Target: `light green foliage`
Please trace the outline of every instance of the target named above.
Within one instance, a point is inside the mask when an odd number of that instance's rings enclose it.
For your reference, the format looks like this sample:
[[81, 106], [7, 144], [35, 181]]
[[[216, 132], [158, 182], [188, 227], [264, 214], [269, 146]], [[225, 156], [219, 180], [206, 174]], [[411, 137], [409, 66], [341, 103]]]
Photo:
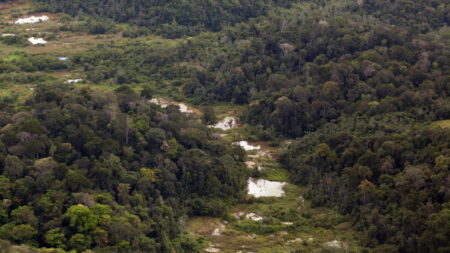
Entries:
[[107, 205], [101, 204], [95, 204], [89, 208], [95, 215], [111, 215], [112, 213], [111, 207]]
[[[446, 193], [449, 169], [448, 134], [449, 98], [448, 4], [441, 0], [423, 1], [254, 0], [220, 1], [113, 0], [103, 1], [38, 0], [9, 2], [0, 0], [0, 33], [16, 33], [13, 37], [0, 37], [0, 236], [0, 248], [18, 252], [83, 251], [90, 249], [101, 252], [199, 252], [209, 243], [184, 233], [183, 222], [187, 216], [212, 215], [229, 220], [228, 230], [223, 237], [212, 237], [206, 229], [200, 233], [213, 243], [239, 251], [278, 252], [332, 252], [439, 252], [448, 250], [448, 198]], [[246, 151], [230, 146], [229, 141], [268, 141], [270, 146], [283, 148], [284, 138], [298, 138], [279, 158], [254, 160], [263, 165], [263, 172], [245, 170]], [[290, 182], [283, 198], [250, 199], [245, 196], [246, 177], [251, 173], [253, 177]], [[162, 108], [147, 101], [156, 96], [197, 105], [204, 113], [182, 114], [173, 106]], [[239, 117], [243, 127], [230, 131], [213, 130], [204, 125], [215, 123], [215, 115]], [[55, 11], [46, 22], [18, 25], [9, 22], [23, 16], [40, 15], [40, 11]], [[230, 214], [235, 208], [265, 216], [265, 222], [235, 220]], [[338, 250], [326, 247], [322, 244], [335, 238], [351, 244]], [[44, 46], [30, 46], [26, 38], [39, 35], [49, 42]], [[76, 78], [84, 79], [83, 83], [69, 84], [63, 82]], [[256, 238], [248, 238], [246, 232], [259, 234]], [[306, 198], [306, 204], [300, 204], [300, 195]], [[356, 229], [365, 236], [358, 239]], [[35, 249], [50, 246], [60, 249]], [[61, 62], [60, 55], [70, 58]]]
[[281, 225], [264, 224], [261, 222], [254, 221], [250, 220], [246, 220], [241, 222], [236, 225], [237, 228], [248, 233], [261, 234], [273, 234], [284, 229], [285, 228]]
[[71, 248], [75, 249], [79, 252], [83, 251], [90, 248], [91, 244], [92, 244], [92, 240], [91, 236], [78, 233], [76, 234], [75, 234], [69, 239], [68, 243]]
[[11, 191], [10, 193], [11, 184], [10, 180], [8, 178], [4, 176], [0, 176], [0, 196], [5, 199], [9, 198]]
[[108, 244], [109, 241], [108, 236], [108, 232], [103, 229], [97, 227], [90, 233], [95, 243], [100, 246], [104, 246]]
[[202, 122], [206, 125], [214, 125], [217, 121], [217, 117], [213, 108], [211, 107], [206, 107], [203, 112], [202, 118]]
[[7, 223], [0, 226], [0, 238], [6, 240], [13, 240], [12, 230], [14, 226], [14, 224], [12, 223]]
[[32, 208], [28, 206], [21, 206], [16, 209], [14, 209], [11, 213], [12, 220], [17, 224], [28, 224], [32, 226], [37, 226], [38, 222], [38, 221], [34, 213]]
[[141, 168], [139, 171], [141, 179], [146, 181], [150, 183], [153, 183], [157, 181], [157, 172], [153, 169], [145, 168]]
[[35, 228], [28, 224], [23, 224], [19, 225], [13, 226], [11, 231], [12, 237], [13, 240], [19, 243], [36, 244], [36, 243], [35, 239], [38, 234], [37, 230]]
[[98, 225], [99, 219], [98, 215], [94, 214], [89, 208], [83, 205], [79, 204], [77, 205], [71, 206], [67, 211], [65, 215], [68, 218], [70, 226], [75, 229], [79, 232], [83, 233], [84, 232], [88, 232], [94, 228]]
[[64, 234], [62, 233], [61, 232], [61, 228], [56, 228], [48, 231], [45, 235], [45, 242], [50, 245], [50, 246], [59, 248], [64, 249], [66, 248], [66, 238]]
[[170, 157], [175, 158], [176, 158], [181, 151], [182, 147], [177, 141], [176, 139], [170, 139], [167, 141], [169, 148], [169, 150], [167, 152]]

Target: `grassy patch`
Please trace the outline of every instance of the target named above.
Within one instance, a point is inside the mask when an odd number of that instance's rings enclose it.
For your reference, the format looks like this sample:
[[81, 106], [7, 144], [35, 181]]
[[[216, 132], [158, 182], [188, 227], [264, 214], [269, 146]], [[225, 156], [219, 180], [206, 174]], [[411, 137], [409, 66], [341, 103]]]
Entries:
[[235, 224], [236, 228], [247, 233], [256, 234], [273, 234], [279, 231], [281, 231], [285, 229], [285, 227], [281, 225], [267, 224], [263, 224], [265, 223], [261, 222], [250, 220], [245, 220]]
[[211, 217], [207, 217], [201, 216], [203, 217], [191, 217], [188, 222], [188, 229], [193, 232], [197, 234], [206, 235], [211, 235], [214, 229], [219, 227], [222, 221], [218, 218]]
[[221, 104], [217, 104], [213, 106], [215, 112], [218, 117], [221, 118], [228, 116], [232, 116], [239, 117], [245, 109], [245, 106], [241, 105], [243, 106], [228, 104], [225, 103]]
[[23, 57], [23, 53], [19, 51], [15, 51], [15, 52], [10, 53], [1, 59], [6, 62], [11, 62], [19, 60]]
[[288, 181], [289, 176], [289, 172], [285, 169], [277, 162], [269, 160], [266, 160], [261, 162], [262, 166], [262, 169], [260, 177], [267, 180], [276, 181]]
[[440, 121], [436, 121], [434, 122], [429, 126], [434, 127], [449, 128], [450, 128], [450, 120], [442, 120]]
[[243, 218], [236, 220], [231, 220], [227, 225], [221, 236], [211, 236], [212, 230], [220, 225], [220, 221], [214, 218], [206, 217], [195, 217], [190, 219], [189, 223], [191, 231], [203, 236], [211, 243], [222, 252], [234, 252], [238, 251], [247, 252], [291, 252], [295, 250], [299, 252], [323, 252], [346, 252], [345, 249], [329, 251], [323, 243], [337, 239], [348, 246], [348, 252], [362, 252], [358, 244], [358, 233], [354, 231], [348, 219], [328, 209], [322, 208], [318, 209], [310, 207], [308, 201], [303, 202], [301, 196], [305, 193], [306, 189], [290, 184], [285, 187], [286, 195], [280, 198], [273, 198], [251, 199], [246, 203], [238, 204], [232, 209], [233, 213], [241, 212], [248, 213], [253, 212], [265, 218], [262, 222]]

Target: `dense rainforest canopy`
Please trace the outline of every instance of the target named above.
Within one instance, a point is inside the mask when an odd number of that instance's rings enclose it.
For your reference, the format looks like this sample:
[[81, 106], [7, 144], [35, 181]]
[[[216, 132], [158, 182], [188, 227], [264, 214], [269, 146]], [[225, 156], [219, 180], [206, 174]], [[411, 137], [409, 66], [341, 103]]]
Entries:
[[184, 35], [193, 35], [205, 30], [218, 31], [227, 26], [244, 21], [252, 17], [256, 17], [267, 13], [272, 5], [282, 6], [286, 6], [295, 0], [277, 0], [273, 1], [263, 0], [250, 1], [248, 0], [226, 1], [214, 1], [192, 0], [187, 1], [179, 0], [137, 0], [125, 1], [121, 0], [105, 1], [96, 0], [90, 1], [50, 0], [36, 0], [45, 4], [45, 9], [52, 11], [60, 11], [65, 12], [73, 16], [83, 13], [94, 16], [111, 19], [117, 22], [133, 24], [170, 37], [176, 37]]
[[207, 128], [188, 118], [174, 107], [163, 109], [125, 87], [112, 94], [94, 92], [88, 89], [76, 89], [42, 86], [37, 89], [34, 97], [25, 104], [35, 109], [31, 112], [16, 110], [6, 104], [1, 104], [0, 161], [2, 169], [0, 194], [4, 201], [0, 209], [0, 237], [18, 244], [25, 243], [30, 245], [82, 250], [94, 247], [129, 250], [141, 250], [145, 252], [160, 252], [175, 248], [181, 251], [195, 251], [197, 242], [191, 240], [180, 232], [178, 220], [187, 215], [222, 215], [226, 210], [225, 200], [241, 197], [245, 181], [242, 168], [242, 152], [214, 138]]
[[[37, 0], [40, 10], [64, 12], [76, 18], [88, 18], [92, 33], [106, 33], [121, 28], [121, 36], [135, 38], [121, 43], [110, 42], [74, 53], [69, 62], [62, 62], [50, 56], [23, 54], [12, 60], [0, 60], [0, 83], [47, 83], [42, 72], [79, 70], [91, 84], [120, 85], [114, 92], [46, 85], [39, 86], [32, 97], [18, 106], [12, 106], [13, 98], [2, 98], [0, 106], [0, 193], [3, 203], [0, 207], [0, 237], [13, 243], [81, 250], [94, 247], [106, 250], [157, 252], [178, 251], [197, 252], [201, 243], [184, 234], [179, 222], [189, 215], [225, 216], [228, 204], [245, 196], [244, 152], [225, 143], [193, 115], [182, 114], [172, 106], [163, 108], [147, 102], [159, 89], [198, 105], [225, 103], [246, 106], [240, 119], [252, 128], [258, 137], [275, 145], [286, 139], [295, 139], [279, 159], [290, 174], [291, 181], [308, 188], [307, 196], [315, 206], [327, 206], [352, 217], [353, 224], [364, 236], [362, 244], [371, 252], [450, 252], [450, 132], [448, 126], [450, 115], [450, 3], [440, 0], [397, 0], [213, 1], [93, 1]], [[174, 39], [172, 43], [150, 43], [138, 36], [151, 33]], [[136, 84], [146, 84], [141, 94], [128, 87]], [[64, 18], [62, 30], [71, 29]]]
[[[337, 11], [310, 6], [311, 13], [292, 17], [289, 11], [285, 10], [271, 16], [252, 20], [216, 35], [207, 35], [187, 41], [176, 47], [162, 46], [156, 49], [144, 43], [132, 43], [128, 45], [103, 45], [76, 56], [72, 61], [86, 70], [90, 81], [97, 82], [108, 80], [119, 84], [134, 83], [165, 79], [182, 85], [184, 95], [192, 98], [199, 103], [210, 103], [216, 101], [225, 101], [241, 104], [252, 103], [246, 119], [253, 125], [260, 124], [285, 136], [294, 137], [302, 136], [306, 132], [315, 130], [324, 123], [334, 121], [344, 114], [357, 112], [371, 115], [391, 112], [420, 110], [420, 114], [432, 121], [449, 118], [448, 77], [450, 52], [448, 45], [449, 40], [438, 32], [421, 34], [417, 30], [377, 23], [356, 15], [347, 19], [340, 17], [326, 19], [326, 15], [315, 17], [314, 10], [318, 8], [326, 13]], [[442, 7], [448, 10], [448, 4]], [[445, 23], [445, 15], [441, 21]]]
[[297, 140], [282, 157], [283, 162], [291, 172], [292, 180], [300, 184], [313, 186], [310, 192], [310, 197], [317, 206], [325, 205], [337, 208], [342, 212], [352, 214], [358, 227], [366, 233], [365, 242], [372, 247], [376, 247], [377, 252], [446, 252], [448, 248], [448, 222], [450, 207], [448, 202], [450, 197], [448, 168], [450, 163], [450, 130], [440, 128], [418, 129], [412, 127], [410, 119], [401, 114], [395, 113], [388, 115], [369, 117], [345, 118], [335, 126], [328, 125], [320, 130]]

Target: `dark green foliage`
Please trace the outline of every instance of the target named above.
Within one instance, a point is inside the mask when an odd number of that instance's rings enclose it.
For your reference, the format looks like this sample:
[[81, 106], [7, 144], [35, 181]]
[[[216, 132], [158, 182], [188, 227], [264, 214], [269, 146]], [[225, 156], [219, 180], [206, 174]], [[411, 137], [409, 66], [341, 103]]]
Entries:
[[[282, 157], [282, 161], [291, 172], [292, 179], [299, 184], [312, 186], [309, 195], [314, 205], [334, 207], [346, 214], [352, 214], [356, 226], [366, 234], [365, 243], [370, 247], [377, 247], [375, 252], [390, 251], [394, 245], [401, 252], [444, 252], [450, 245], [442, 239], [449, 236], [450, 231], [446, 219], [450, 197], [446, 188], [450, 167], [450, 133], [447, 129], [425, 127], [417, 129], [398, 115], [393, 117], [381, 116], [369, 118], [348, 118], [341, 121], [335, 126], [325, 127], [314, 133], [298, 139]], [[395, 125], [400, 123], [401, 127]]]
[[3, 111], [8, 128], [2, 128], [0, 139], [2, 146], [0, 150], [0, 196], [5, 204], [0, 208], [0, 238], [19, 244], [56, 247], [67, 250], [74, 249], [80, 252], [86, 249], [99, 248], [128, 251], [165, 252], [171, 249], [198, 249], [198, 243], [183, 236], [178, 225], [178, 219], [185, 214], [198, 215], [204, 211], [191, 208], [191, 201], [199, 201], [212, 208], [210, 215], [223, 216], [228, 200], [242, 197], [245, 182], [243, 164], [232, 158], [236, 156], [231, 146], [212, 138], [212, 132], [180, 112], [171, 108], [166, 109], [147, 103], [126, 86], [116, 89], [114, 94], [94, 92], [89, 89], [71, 89], [60, 86], [39, 86], [34, 97], [26, 103], [35, 110], [18, 112], [11, 108]]
[[[181, 233], [178, 219], [186, 215], [226, 216], [229, 200], [242, 197], [245, 182], [242, 170], [243, 150], [233, 148], [219, 140], [198, 119], [184, 115], [172, 106], [162, 109], [146, 101], [162, 89], [173, 88], [172, 94], [183, 95], [195, 103], [207, 106], [202, 119], [205, 124], [215, 123], [214, 111], [207, 104], [223, 102], [248, 105], [241, 119], [252, 126], [246, 128], [250, 138], [260, 138], [277, 144], [283, 137], [299, 138], [279, 159], [290, 170], [292, 182], [309, 186], [309, 196], [314, 206], [329, 206], [354, 217], [354, 226], [364, 233], [363, 244], [377, 252], [449, 252], [449, 194], [450, 138], [448, 130], [427, 127], [431, 121], [450, 119], [449, 7], [447, 2], [439, 0], [369, 0], [347, 1], [311, 0], [292, 5], [293, 1], [143, 1], [97, 1], [39, 0], [43, 9], [63, 11], [79, 18], [77, 23], [64, 23], [62, 30], [103, 34], [119, 29], [113, 21], [127, 23], [123, 36], [132, 38], [154, 33], [173, 38], [210, 31], [195, 37], [162, 43], [142, 40], [100, 45], [73, 56], [68, 64], [46, 56], [15, 53], [0, 61], [0, 85], [8, 83], [42, 83], [47, 80], [35, 72], [76, 68], [82, 70], [90, 82], [121, 84], [113, 93], [98, 93], [91, 90], [41, 86], [23, 109], [8, 106], [18, 98], [12, 95], [0, 99], [0, 200], [0, 238], [19, 244], [56, 247], [81, 251], [92, 247], [106, 251], [197, 252], [203, 244]], [[252, 233], [273, 233], [283, 228], [273, 220], [263, 224], [251, 221], [242, 222], [240, 229]], [[339, 223], [325, 220], [314, 226], [328, 228]], [[148, 84], [138, 93], [126, 84]], [[18, 38], [1, 39], [6, 43], [15, 43]], [[276, 219], [288, 214], [273, 214]], [[0, 242], [6, 248], [11, 247], [5, 241]]]
[[177, 46], [169, 45], [157, 46], [141, 43], [101, 46], [75, 57], [73, 62], [85, 68], [91, 81], [98, 82], [108, 80], [119, 84], [148, 82], [156, 80], [183, 80], [181, 87], [184, 95], [199, 103], [208, 103], [216, 101], [224, 101], [242, 104], [252, 102], [247, 117], [248, 122], [290, 137], [296, 137], [315, 130], [324, 123], [336, 121], [341, 115], [354, 112], [371, 115], [390, 112], [416, 110], [418, 106], [434, 113], [428, 118], [432, 120], [444, 119], [449, 116], [449, 106], [445, 98], [449, 91], [447, 86], [449, 66], [447, 59], [449, 54], [445, 35], [417, 34], [416, 30], [406, 32], [404, 28], [368, 22], [359, 17], [345, 19], [340, 17], [320, 20], [306, 14], [286, 20], [286, 16], [274, 14], [268, 18], [255, 19], [214, 35], [207, 35], [185, 41]]
[[212, 125], [216, 123], [217, 122], [217, 118], [213, 108], [211, 107], [206, 107], [203, 111], [202, 120], [204, 124], [208, 125]]
[[59, 28], [60, 31], [81, 32], [97, 35], [116, 32], [117, 30], [115, 23], [109, 20], [88, 17], [84, 17], [79, 20], [65, 17], [67, 20], [62, 19], [64, 24]]
[[[203, 1], [199, 0], [183, 1], [179, 0], [173, 1], [143, 0], [121, 1], [116, 0], [104, 1], [97, 0], [91, 1], [49, 0], [36, 0], [43, 4], [42, 9], [61, 12], [65, 12], [73, 16], [82, 13], [111, 19], [117, 22], [128, 23], [147, 28], [149, 30], [171, 38], [180, 37], [184, 35], [193, 35], [205, 30], [220, 31], [224, 26], [244, 21], [250, 18], [266, 14], [270, 6], [275, 5], [286, 5], [295, 1], [287, 0], [283, 0], [269, 1], [265, 0], [251, 1], [245, 0], [231, 1]], [[95, 23], [92, 27], [92, 33], [104, 33], [106, 30], [101, 23]], [[136, 31], [129, 31], [126, 35], [132, 37], [140, 32]]]
[[[47, 72], [68, 69], [69, 65], [55, 57], [43, 55], [30, 55], [20, 52], [16, 52], [9, 55], [12, 60], [0, 60], [0, 74], [4, 74], [6, 73], [9, 75], [4, 77], [0, 75], [0, 81], [9, 77], [12, 79], [14, 78], [20, 78], [21, 74], [23, 77], [23, 73], [17, 74], [17, 77], [16, 77], [14, 72], [31, 72], [42, 71]], [[39, 81], [38, 79], [33, 81]]]
[[0, 41], [5, 44], [8, 45], [25, 46], [26, 46], [28, 42], [24, 36], [16, 35], [14, 36], [4, 36], [0, 37]]
[[362, 7], [366, 12], [386, 21], [392, 24], [398, 24], [414, 30], [423, 32], [424, 31], [448, 25], [449, 20], [450, 5], [447, 1], [428, 0], [418, 1], [400, 0], [388, 1], [364, 0]]

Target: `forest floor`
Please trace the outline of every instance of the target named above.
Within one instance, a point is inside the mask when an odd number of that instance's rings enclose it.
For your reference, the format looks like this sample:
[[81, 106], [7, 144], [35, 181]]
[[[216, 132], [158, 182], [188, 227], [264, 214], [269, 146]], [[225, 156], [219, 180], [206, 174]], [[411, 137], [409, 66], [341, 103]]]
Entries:
[[[188, 222], [188, 230], [198, 236], [204, 237], [208, 243], [207, 252], [291, 252], [295, 250], [299, 252], [320, 252], [325, 249], [329, 252], [359, 252], [358, 239], [359, 234], [354, 230], [348, 217], [344, 217], [329, 209], [312, 207], [310, 203], [304, 196], [308, 190], [290, 183], [288, 173], [277, 160], [280, 152], [289, 145], [289, 141], [285, 141], [279, 147], [272, 147], [266, 142], [256, 140], [249, 142], [249, 146], [261, 147], [257, 150], [247, 150], [247, 164], [254, 180], [268, 180], [272, 182], [282, 182], [287, 184], [283, 187], [284, 195], [280, 197], [265, 197], [257, 198], [249, 196], [247, 200], [232, 207], [229, 212], [228, 218], [223, 220], [211, 217], [191, 217]], [[249, 140], [245, 125], [228, 130], [218, 130], [223, 138], [232, 142]], [[229, 107], [219, 106], [214, 109], [219, 112], [220, 117], [231, 116], [235, 113], [241, 111], [242, 107]]]

